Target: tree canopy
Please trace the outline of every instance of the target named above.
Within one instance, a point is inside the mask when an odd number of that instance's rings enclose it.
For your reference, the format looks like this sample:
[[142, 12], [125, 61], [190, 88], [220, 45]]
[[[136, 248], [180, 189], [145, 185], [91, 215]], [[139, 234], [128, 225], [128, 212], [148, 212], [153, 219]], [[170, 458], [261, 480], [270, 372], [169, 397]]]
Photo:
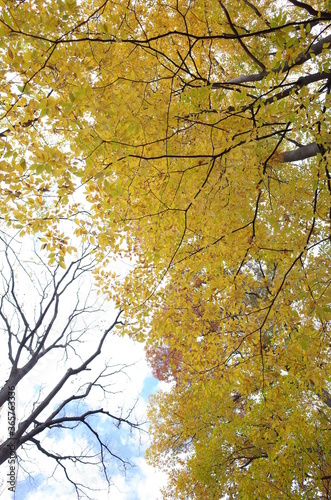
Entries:
[[[175, 381], [171, 393], [157, 395], [150, 405], [155, 439], [150, 452], [151, 462], [170, 468], [171, 482], [165, 495], [174, 498], [219, 498], [227, 492], [234, 498], [329, 497], [331, 472], [330, 441], [330, 245], [331, 241], [330, 176], [330, 85], [331, 13], [329, 0], [270, 2], [262, 0], [173, 0], [122, 2], [84, 0], [1, 2], [1, 117], [1, 218], [24, 233], [41, 233], [50, 264], [57, 262], [65, 268], [66, 254], [72, 250], [71, 233], [93, 245], [100, 266], [95, 276], [101, 290], [123, 308], [128, 330], [135, 339], [148, 341], [147, 352], [158, 377]], [[133, 269], [123, 282], [106, 270], [105, 265], [112, 258], [132, 258]]]

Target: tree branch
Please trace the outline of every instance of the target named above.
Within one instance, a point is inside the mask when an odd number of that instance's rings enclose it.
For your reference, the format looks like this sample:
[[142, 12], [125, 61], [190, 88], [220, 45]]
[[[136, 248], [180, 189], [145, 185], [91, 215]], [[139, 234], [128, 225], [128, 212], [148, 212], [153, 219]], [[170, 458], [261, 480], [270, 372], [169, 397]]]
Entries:
[[317, 143], [313, 143], [303, 146], [291, 151], [284, 152], [279, 154], [278, 158], [281, 163], [285, 163], [298, 161], [306, 159], [315, 156], [322, 151], [320, 147]]
[[240, 84], [244, 83], [261, 81], [264, 78], [271, 73], [285, 73], [289, 71], [295, 67], [303, 64], [308, 61], [312, 58], [312, 53], [315, 56], [319, 55], [324, 50], [330, 50], [331, 39], [331, 35], [328, 36], [313, 44], [305, 50], [298, 55], [292, 62], [286, 61], [270, 71], [265, 70], [259, 73], [246, 75], [243, 75], [239, 77], [233, 78], [225, 82], [216, 83], [212, 84], [212, 88], [219, 88], [226, 84]]

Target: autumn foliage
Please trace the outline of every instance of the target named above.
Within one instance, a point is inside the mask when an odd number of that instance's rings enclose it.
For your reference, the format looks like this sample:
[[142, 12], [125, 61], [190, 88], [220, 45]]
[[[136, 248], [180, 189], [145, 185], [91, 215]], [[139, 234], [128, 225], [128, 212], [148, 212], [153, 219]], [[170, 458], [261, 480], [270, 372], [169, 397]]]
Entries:
[[[329, 1], [199, 0], [118, 2], [89, 0], [1, 2], [1, 126], [1, 192], [0, 217], [22, 233], [40, 233], [49, 261], [65, 266], [66, 254], [72, 251], [71, 235], [95, 245], [95, 253], [100, 265], [95, 277], [101, 290], [125, 310], [128, 334], [141, 341], [148, 340], [147, 353], [157, 378], [175, 381], [169, 393], [159, 393], [150, 400], [153, 441], [149, 454], [150, 461], [168, 470], [170, 479], [165, 498], [216, 499], [227, 493], [232, 498], [329, 498], [331, 493], [330, 416], [330, 277], [331, 185], [330, 162], [331, 14]], [[111, 257], [132, 259], [133, 268], [123, 281], [107, 270]]]

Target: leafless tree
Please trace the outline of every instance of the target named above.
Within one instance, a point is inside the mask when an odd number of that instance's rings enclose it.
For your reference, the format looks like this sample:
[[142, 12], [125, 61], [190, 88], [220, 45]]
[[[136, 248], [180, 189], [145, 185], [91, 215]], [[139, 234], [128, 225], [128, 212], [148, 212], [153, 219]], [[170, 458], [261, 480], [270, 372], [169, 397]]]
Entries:
[[[100, 308], [100, 301], [91, 295], [89, 278], [94, 265], [92, 252], [87, 248], [64, 269], [58, 266], [48, 266], [38, 251], [38, 242], [34, 244], [33, 259], [25, 257], [18, 241], [2, 232], [0, 238], [0, 341], [2, 345], [2, 355], [9, 358], [2, 361], [2, 374], [4, 378], [0, 392], [0, 408], [8, 404], [9, 430], [8, 438], [0, 445], [0, 465], [7, 461], [17, 453], [18, 464], [27, 471], [26, 461], [20, 455], [24, 451], [29, 455], [37, 450], [49, 459], [53, 459], [55, 468], [60, 469], [75, 490], [78, 498], [88, 498], [94, 487], [72, 472], [94, 464], [110, 486], [109, 462], [114, 459], [125, 467], [130, 464], [112, 449], [102, 429], [106, 427], [109, 435], [109, 423], [132, 430], [139, 429], [142, 423], [136, 420], [132, 406], [128, 409], [118, 408], [118, 402], [113, 401], [114, 409], [110, 409], [114, 395], [113, 380], [120, 373], [125, 373], [126, 365], [95, 362], [99, 356], [111, 347], [111, 336], [115, 327], [122, 324], [120, 319], [121, 311], [117, 312], [116, 317], [101, 329], [91, 325], [90, 318], [104, 313]], [[67, 449], [65, 454], [50, 448], [49, 443], [58, 437], [60, 431], [65, 436], [70, 432], [74, 440], [84, 433], [89, 445], [80, 451]], [[32, 385], [38, 384], [33, 399], [21, 419], [16, 418], [15, 403], [16, 387], [18, 399], [20, 392], [19, 386], [28, 379]], [[56, 380], [47, 381], [45, 387], [40, 379], [40, 365], [51, 367], [52, 363], [56, 366]], [[93, 408], [93, 399], [102, 402], [102, 407]]]

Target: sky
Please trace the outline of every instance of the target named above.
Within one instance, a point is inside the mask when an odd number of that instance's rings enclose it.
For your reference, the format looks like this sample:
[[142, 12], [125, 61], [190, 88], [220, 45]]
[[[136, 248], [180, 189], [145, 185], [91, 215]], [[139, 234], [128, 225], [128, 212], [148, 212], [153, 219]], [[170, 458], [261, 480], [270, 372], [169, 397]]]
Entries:
[[[167, 389], [167, 385], [154, 379], [145, 360], [143, 344], [135, 342], [125, 335], [123, 331], [108, 336], [101, 354], [91, 365], [91, 370], [66, 385], [44, 415], [48, 415], [55, 404], [76, 393], [81, 385], [90, 380], [106, 366], [111, 376], [102, 380], [102, 384], [112, 384], [106, 387], [109, 392], [105, 399], [101, 388], [91, 392], [85, 406], [71, 407], [73, 412], [101, 408], [119, 416], [122, 410], [125, 417], [134, 406], [130, 419], [146, 422], [147, 396], [160, 388]], [[89, 421], [107, 443], [113, 453], [133, 465], [124, 468], [119, 460], [113, 459], [108, 463], [107, 472], [112, 481], [108, 492], [102, 472], [94, 465], [81, 467], [71, 464], [68, 469], [74, 478], [91, 488], [89, 495], [91, 499], [136, 500], [157, 500], [160, 496], [160, 488], [166, 484], [166, 475], [147, 465], [144, 455], [149, 439], [146, 423], [142, 426], [144, 431], [132, 431], [125, 425], [118, 428], [107, 419], [94, 417]], [[53, 336], [60, 332], [79, 295], [83, 301], [89, 300], [98, 311], [81, 318], [75, 325], [76, 339], [84, 331], [82, 342], [76, 343], [76, 353], [67, 351], [67, 359], [59, 349], [40, 362], [18, 385], [16, 391], [16, 413], [19, 422], [28, 416], [37, 400], [41, 400], [57, 382], [69, 366], [75, 367], [80, 363], [77, 354], [84, 360], [94, 350], [98, 338], [114, 319], [116, 315], [113, 305], [102, 303], [93, 290], [91, 276], [87, 275], [64, 294], [64, 299], [60, 306], [60, 314], [52, 328]], [[4, 481], [0, 488], [0, 496], [4, 499], [26, 500], [53, 499], [75, 499], [76, 495], [60, 467], [56, 467], [55, 460], [45, 457], [33, 445], [23, 452], [19, 450], [20, 464], [17, 468], [17, 485], [15, 495], [9, 492], [6, 480], [9, 465], [5, 462], [0, 469], [0, 478]], [[26, 239], [22, 245], [18, 244], [14, 247], [25, 267], [16, 266], [17, 295], [31, 324], [38, 311], [38, 290], [42, 289], [46, 279], [33, 251], [35, 241]], [[42, 445], [53, 452], [65, 454], [73, 450], [83, 454], [96, 452], [96, 444], [88, 430], [82, 425], [74, 430], [56, 430], [43, 434]], [[9, 366], [6, 329], [0, 325], [0, 381], [1, 387], [7, 378]], [[0, 414], [0, 435], [3, 440], [7, 437], [7, 407]], [[0, 265], [5, 276], [5, 261], [3, 252], [0, 252]], [[12, 327], [20, 330], [19, 320], [12, 317]], [[124, 264], [116, 272], [125, 273]], [[88, 293], [92, 287], [92, 292], [88, 299]], [[33, 285], [38, 282], [35, 291]]]

